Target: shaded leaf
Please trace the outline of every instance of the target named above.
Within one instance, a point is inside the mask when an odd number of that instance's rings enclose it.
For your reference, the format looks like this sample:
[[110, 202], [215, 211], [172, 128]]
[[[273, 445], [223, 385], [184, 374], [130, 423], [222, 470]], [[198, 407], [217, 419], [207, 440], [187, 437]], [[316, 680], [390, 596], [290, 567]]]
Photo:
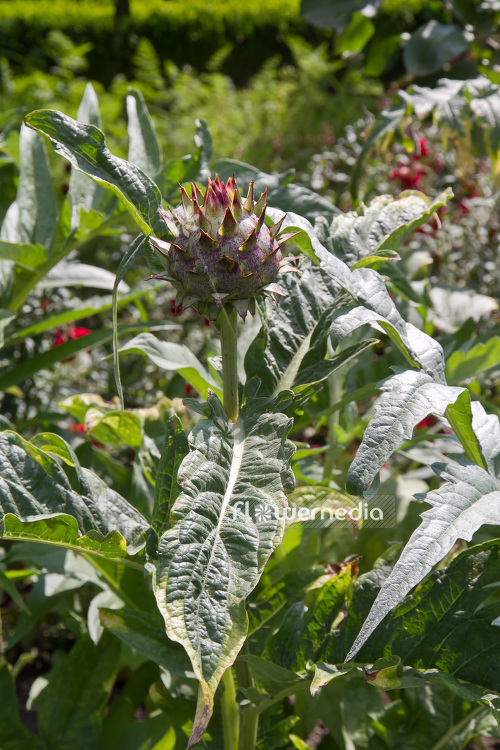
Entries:
[[301, 5], [301, 14], [305, 20], [313, 25], [323, 29], [340, 29], [345, 28], [348, 24], [352, 15], [358, 13], [369, 18], [375, 16], [381, 6], [381, 0], [302, 0]]
[[24, 727], [19, 716], [18, 705], [15, 687], [8, 665], [4, 662], [0, 667], [0, 694], [3, 698], [0, 702], [0, 747], [4, 750], [41, 750], [42, 746], [40, 740], [33, 734]]
[[365, 143], [352, 171], [350, 189], [353, 202], [357, 202], [359, 195], [359, 185], [364, 169], [364, 163], [366, 159], [375, 146], [381, 142], [390, 140], [405, 113], [405, 107], [395, 105], [393, 108], [381, 112], [367, 136]]
[[[68, 307], [51, 314], [45, 313], [41, 319], [9, 335], [6, 340], [6, 345], [25, 338], [37, 335], [45, 331], [95, 315], [111, 309], [112, 305], [112, 297], [108, 295], [97, 295], [84, 300], [73, 297], [68, 302]], [[136, 287], [125, 293], [120, 294], [116, 300], [119, 308], [158, 288], [149, 285], [142, 287]]]
[[216, 161], [214, 168], [222, 179], [227, 180], [234, 172], [242, 194], [247, 189], [250, 181], [254, 181], [254, 191], [257, 197], [268, 187], [267, 199], [270, 206], [288, 213], [295, 213], [312, 222], [317, 216], [324, 216], [331, 220], [338, 210], [328, 199], [300, 185], [290, 184], [290, 181], [293, 177], [293, 171], [275, 175], [265, 173], [252, 166], [236, 160], [227, 159]]
[[136, 609], [116, 609], [100, 608], [100, 619], [105, 628], [126, 644], [147, 658], [171, 673], [183, 677], [195, 677], [190, 670], [189, 661], [184, 651], [177, 644], [170, 641], [166, 634], [163, 619], [159, 613], [144, 612]]
[[[412, 535], [394, 568], [381, 590], [349, 654], [349, 658], [355, 654], [380, 622], [431, 570], [452, 548], [458, 538], [470, 541], [474, 532], [484, 524], [500, 524], [500, 478], [489, 471], [497, 466], [500, 453], [498, 444], [488, 451], [488, 442], [484, 446], [482, 441], [486, 438], [485, 427], [488, 423], [481, 405], [477, 404], [474, 409], [472, 427], [478, 426], [477, 438], [487, 461], [488, 471], [473, 463], [464, 456], [457, 455], [448, 463], [432, 464], [433, 471], [445, 482], [440, 488], [418, 497], [433, 506], [422, 514], [422, 523]], [[496, 422], [496, 434], [500, 432], [497, 417]]]
[[403, 51], [403, 59], [407, 72], [413, 76], [423, 76], [438, 72], [442, 69], [444, 64], [449, 62], [467, 50], [470, 45], [462, 29], [457, 26], [442, 24], [435, 20], [431, 20], [413, 32]]
[[112, 689], [118, 667], [120, 648], [119, 642], [115, 638], [103, 636], [96, 647], [88, 636], [81, 636], [68, 655], [62, 655], [56, 665], [49, 674], [49, 683], [37, 700], [38, 708], [38, 727], [41, 738], [54, 750], [86, 750], [90, 747], [98, 747], [104, 710]]
[[[51, 368], [55, 363], [65, 360], [81, 351], [94, 348], [110, 341], [113, 335], [113, 330], [104, 328], [77, 339], [70, 340], [58, 346], [54, 346], [50, 349], [40, 354], [27, 358], [0, 376], [0, 391], [25, 380], [42, 370]], [[136, 325], [119, 327], [117, 334], [118, 336], [151, 327], [145, 323]]]
[[[82, 211], [97, 210], [102, 196], [102, 188], [80, 171], [72, 170], [70, 178], [68, 197], [71, 208], [70, 229], [76, 229], [80, 224]], [[77, 120], [101, 128], [101, 122], [98, 99], [92, 84], [88, 82], [77, 113]]]
[[154, 503], [152, 518], [152, 526], [160, 537], [170, 524], [170, 511], [181, 490], [178, 480], [178, 472], [182, 461], [189, 452], [189, 445], [179, 417], [175, 415], [169, 419], [164, 443], [156, 477]]
[[325, 360], [330, 327], [331, 311], [343, 301], [340, 288], [329, 276], [317, 268], [308, 268], [301, 274], [287, 274], [279, 283], [287, 293], [277, 308], [268, 300], [258, 301], [262, 324], [262, 331], [248, 349], [245, 359], [245, 369], [248, 377], [259, 376], [268, 392], [276, 395], [282, 390], [289, 389], [304, 382], [308, 382], [308, 377], [300, 377], [313, 368], [318, 372], [319, 362]]
[[57, 222], [57, 209], [55, 192], [44, 142], [41, 138], [23, 125], [20, 134], [20, 165], [19, 180], [16, 201], [18, 213], [18, 241], [24, 243], [31, 243], [50, 248], [54, 239]]

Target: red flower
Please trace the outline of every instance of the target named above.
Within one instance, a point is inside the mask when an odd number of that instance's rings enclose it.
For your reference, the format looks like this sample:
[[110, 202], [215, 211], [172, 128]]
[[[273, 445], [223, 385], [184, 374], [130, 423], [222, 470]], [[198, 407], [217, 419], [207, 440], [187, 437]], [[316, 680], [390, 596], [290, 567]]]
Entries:
[[419, 157], [426, 157], [429, 155], [429, 151], [426, 138], [422, 138], [418, 140], [419, 150]]
[[397, 168], [390, 173], [390, 178], [399, 180], [406, 190], [417, 188], [423, 177], [423, 174], [417, 164], [414, 169], [404, 165], [399, 164]]
[[183, 308], [182, 305], [175, 306], [175, 298], [171, 298], [169, 301], [170, 305], [170, 313], [175, 316], [179, 315], [183, 312]]
[[418, 423], [417, 428], [418, 429], [425, 429], [429, 427], [435, 426], [437, 424], [437, 420], [433, 415], [429, 415], [426, 417]]
[[56, 335], [54, 341], [54, 346], [58, 346], [64, 343], [65, 343], [66, 339], [63, 335], [61, 329], [57, 328], [56, 331]]
[[[56, 328], [53, 346], [59, 346], [71, 340], [75, 340], [86, 336], [90, 334], [92, 331], [88, 328], [70, 325], [69, 329]], [[61, 361], [65, 362], [72, 361], [75, 357], [69, 357]]]
[[77, 327], [71, 328], [68, 335], [68, 339], [71, 340], [77, 339], [89, 335], [91, 332], [91, 330], [84, 327]]

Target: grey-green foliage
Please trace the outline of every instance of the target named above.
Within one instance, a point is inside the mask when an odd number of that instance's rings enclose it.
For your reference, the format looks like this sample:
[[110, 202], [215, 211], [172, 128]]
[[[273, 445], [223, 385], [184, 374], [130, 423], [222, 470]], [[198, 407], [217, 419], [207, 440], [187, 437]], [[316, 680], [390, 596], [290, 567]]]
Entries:
[[442, 463], [433, 464], [432, 468], [444, 483], [439, 488], [420, 497], [432, 507], [422, 514], [422, 522], [409, 540], [392, 572], [382, 588], [347, 657], [351, 658], [360, 648], [381, 621], [408, 593], [451, 549], [458, 538], [470, 541], [474, 532], [484, 524], [500, 524], [500, 423], [496, 415], [487, 415], [482, 406], [477, 402], [472, 404], [472, 425], [487, 466], [483, 468], [466, 457], [460, 455], [450, 456], [453, 460], [446, 464]]
[[[160, 171], [162, 167], [162, 149], [141, 92], [133, 89], [126, 99], [128, 122], [129, 147], [128, 160], [141, 169], [148, 175], [155, 177]], [[81, 120], [80, 114], [77, 119]]]
[[288, 274], [280, 283], [287, 296], [281, 302], [278, 308], [273, 309], [273, 303], [264, 300], [258, 304], [262, 322], [262, 332], [249, 348], [245, 360], [245, 367], [248, 377], [259, 376], [268, 392], [275, 395], [281, 391], [320, 381], [365, 349], [371, 342], [353, 346], [336, 356], [327, 358], [328, 345], [332, 316], [346, 299], [337, 283], [317, 266], [310, 266], [301, 274]]
[[[71, 229], [75, 229], [80, 225], [81, 217], [81, 211], [98, 210], [102, 197], [102, 191], [97, 184], [93, 182], [82, 173], [77, 170], [72, 170], [70, 178], [68, 197], [71, 207]], [[100, 127], [101, 121], [98, 99], [93, 86], [89, 83], [86, 87], [83, 97], [78, 110], [77, 117], [79, 121]]]
[[389, 377], [377, 385], [383, 393], [376, 403], [375, 413], [367, 427], [362, 442], [350, 467], [348, 479], [348, 490], [354, 494], [362, 494], [374, 479], [379, 470], [397, 448], [412, 437], [413, 429], [430, 413], [438, 417], [444, 417], [447, 406], [454, 403], [461, 393], [461, 389], [436, 382], [432, 377], [423, 371], [405, 370]]
[[[379, 714], [380, 724], [397, 733], [389, 746], [419, 748], [425, 740], [434, 746], [448, 748], [462, 747], [477, 734], [497, 737], [500, 706], [498, 670], [498, 647], [500, 631], [493, 621], [498, 612], [498, 601], [489, 595], [495, 590], [499, 571], [499, 544], [497, 539], [461, 552], [446, 568], [440, 568], [428, 576], [414, 594], [396, 607], [360, 650], [356, 664], [340, 666], [378, 592], [390, 574], [398, 550], [393, 550], [368, 573], [360, 577], [356, 583], [346, 619], [324, 641], [321, 657], [324, 661], [316, 664], [311, 690], [316, 695], [321, 687], [320, 699], [332, 701], [335, 694], [342, 694], [348, 682], [357, 684], [358, 694], [362, 695], [361, 682], [367, 682], [373, 688], [389, 692], [395, 715]], [[433, 707], [433, 721], [429, 722], [425, 704], [429, 700]], [[420, 721], [422, 711], [426, 721]]]
[[470, 47], [470, 41], [464, 31], [456, 25], [439, 23], [436, 19], [432, 19], [415, 30], [404, 48], [403, 59], [406, 69], [410, 75], [418, 77], [440, 72], [445, 64], [464, 53]]
[[[45, 145], [42, 139], [23, 125], [20, 135], [20, 171], [16, 199], [8, 209], [0, 231], [1, 246], [0, 251], [0, 305], [9, 307], [17, 288], [28, 282], [37, 267], [43, 264], [51, 252], [57, 225], [57, 212], [56, 199]], [[21, 261], [20, 265], [16, 266], [15, 260], [18, 255]]]
[[[325, 273], [351, 297], [350, 303], [337, 309], [329, 322], [331, 337], [335, 343], [368, 323], [388, 333], [411, 365], [411, 369], [398, 368], [396, 372], [379, 385], [384, 392], [376, 404], [375, 415], [369, 423], [347, 477], [348, 491], [362, 494], [376, 478], [380, 468], [405, 440], [411, 439], [414, 427], [430, 413], [449, 419], [466, 453], [466, 458], [458, 457], [453, 465], [435, 468], [437, 473], [450, 481], [440, 489], [429, 494], [425, 499], [433, 504], [433, 509], [424, 513], [422, 526], [415, 532], [379, 597], [349, 656], [354, 654], [381, 620], [432, 568], [451, 549], [457, 538], [470, 539], [474, 531], [484, 523], [500, 523], [498, 511], [498, 478], [491, 470], [496, 453], [487, 466], [483, 463], [484, 448], [474, 428], [480, 419], [481, 407], [473, 405], [473, 421], [464, 400], [463, 389], [446, 385], [443, 350], [436, 341], [403, 320], [389, 295], [382, 278], [374, 270], [367, 268], [351, 269], [333, 253], [340, 241], [341, 252], [352, 260], [360, 254], [360, 237], [356, 230], [357, 220], [354, 216], [345, 226], [352, 231], [338, 235], [337, 228], [342, 222], [336, 218], [329, 233], [320, 224], [321, 236], [329, 241], [329, 250], [322, 246], [315, 234], [309, 230], [313, 248]], [[378, 243], [397, 248], [407, 233], [400, 218], [392, 224], [388, 235], [378, 237]], [[409, 225], [418, 225], [418, 211], [406, 219]], [[373, 214], [368, 221], [368, 226], [377, 222]]]
[[[1, 535], [13, 538], [32, 538], [88, 550], [106, 556], [123, 557], [127, 550], [133, 554], [144, 546], [143, 532], [149, 527], [146, 520], [123, 498], [103, 482], [96, 474], [80, 465], [75, 455], [63, 439], [56, 435], [41, 434], [30, 443], [11, 431], [0, 432], [0, 483]], [[55, 458], [60, 458], [77, 473], [75, 488]]]
[[[286, 437], [292, 423], [283, 412], [291, 406], [294, 390], [318, 383], [373, 342], [361, 334], [367, 324], [388, 335], [406, 361], [407, 369], [400, 368], [381, 385], [384, 392], [349, 472], [349, 485], [362, 493], [381, 467], [429, 411], [449, 418], [469, 459], [460, 458], [440, 469], [449, 483], [427, 496], [433, 504], [430, 514], [394, 569], [395, 588], [384, 589], [360, 637], [365, 638], [389, 609], [399, 602], [454, 542], [456, 529], [470, 536], [476, 523], [498, 520], [495, 507], [498, 449], [484, 446], [481, 432], [493, 427], [474, 407], [472, 424], [462, 396], [463, 390], [446, 384], [443, 350], [436, 341], [403, 319], [374, 267], [393, 257], [406, 237], [450, 197], [446, 193], [430, 204], [417, 194], [403, 196], [398, 202], [385, 198], [348, 216], [338, 216], [335, 208], [310, 192], [290, 185], [291, 173], [269, 177], [242, 163], [220, 162], [220, 168], [259, 182], [271, 181], [269, 196], [282, 211], [269, 211], [274, 221], [290, 210], [283, 227], [301, 231], [293, 240], [308, 259], [300, 261], [302, 275], [287, 277], [283, 284], [288, 295], [279, 309], [261, 305], [263, 331], [247, 352], [246, 364], [248, 379], [240, 419], [229, 424], [216, 392], [221, 386], [186, 349], [143, 334], [124, 347], [124, 351], [144, 353], [160, 366], [177, 369], [208, 397], [206, 405], [188, 400], [187, 407], [203, 416], [192, 431], [188, 446], [178, 423], [171, 429], [162, 457], [151, 530], [146, 520], [83, 468], [62, 441], [44, 436], [30, 445], [17, 436], [8, 438], [6, 472], [26, 508], [18, 517], [8, 487], [4, 492], [8, 524], [22, 535], [32, 523], [45, 524], [38, 538], [63, 543], [67, 525], [71, 545], [76, 547], [83, 533], [103, 556], [111, 527], [137, 552], [148, 541], [149, 566], [156, 566], [154, 589], [169, 637], [185, 647], [200, 685], [199, 702], [190, 744], [200, 740], [211, 716], [214, 694], [224, 670], [233, 663], [249, 629], [244, 601], [256, 585], [270, 555], [280, 541], [284, 526], [285, 490], [294, 486], [290, 465], [293, 449]], [[103, 133], [94, 124], [83, 125], [59, 113], [40, 111], [27, 117], [28, 125], [48, 135], [71, 164], [123, 200], [144, 234], [166, 236], [160, 188], [139, 166], [153, 174], [169, 199], [174, 182], [207, 178], [213, 152], [207, 124], [198, 121], [194, 156], [162, 164], [161, 153], [141, 97], [131, 93], [128, 103], [130, 118], [130, 159], [140, 166], [115, 158], [106, 147]], [[332, 623], [331, 616], [344, 603], [345, 591], [330, 583], [309, 612], [289, 621], [292, 633], [306, 634], [300, 667], [322, 647]], [[130, 614], [115, 615], [107, 613], [102, 622], [126, 643], [132, 642]], [[150, 262], [147, 246], [139, 236], [121, 263], [117, 283], [135, 258], [143, 251]], [[356, 330], [359, 341], [332, 357], [330, 352]], [[53, 454], [76, 471], [77, 491]], [[396, 119], [394, 112], [376, 133], [389, 132]], [[26, 469], [19, 482], [11, 471], [13, 461]], [[33, 477], [40, 479], [41, 499], [30, 491]], [[328, 218], [317, 225], [319, 236], [308, 222], [322, 213]], [[254, 376], [260, 376], [265, 397], [260, 396]], [[35, 521], [32, 517], [42, 512], [51, 517]], [[474, 503], [482, 512], [470, 519]], [[303, 216], [291, 212], [298, 205]]]
[[8, 665], [5, 663], [0, 666], [0, 691], [2, 698], [0, 705], [0, 746], [5, 750], [42, 750], [42, 745], [41, 741], [25, 728], [19, 717], [18, 710], [18, 706], [15, 685]]
[[302, 0], [301, 5], [301, 13], [305, 20], [312, 24], [321, 28], [343, 30], [348, 26], [351, 21], [354, 14], [360, 14], [368, 18], [374, 17], [382, 5], [381, 0]]
[[341, 213], [334, 217], [330, 225], [323, 219], [316, 223], [318, 238], [327, 248], [350, 267], [359, 267], [360, 261], [365, 261], [369, 257], [382, 260], [386, 251], [394, 251], [401, 247], [407, 236], [424, 223], [428, 221], [429, 217], [448, 202], [452, 196], [452, 192], [449, 188], [431, 202], [424, 194], [414, 191], [406, 191], [397, 199], [389, 195], [378, 196], [367, 205], [361, 204], [353, 212]]
[[[399, 664], [432, 671], [425, 675], [407, 669], [406, 674], [416, 684], [421, 684], [433, 676], [448, 683], [455, 692], [463, 691], [463, 697], [469, 700], [478, 700], [490, 696], [488, 702], [498, 710], [500, 706], [500, 685], [498, 667], [498, 645], [500, 638], [500, 629], [492, 623], [498, 615], [498, 602], [489, 597], [493, 584], [498, 580], [499, 562], [499, 544], [497, 539], [463, 551], [446, 567], [438, 569], [431, 573], [417, 590], [401, 604], [397, 605], [359, 652], [358, 661], [372, 663], [381, 657], [399, 657], [397, 668], [384, 687], [403, 687], [405, 672], [401, 672]], [[334, 631], [325, 645], [322, 655], [323, 660], [335, 665], [344, 661], [375, 598], [390, 576], [393, 561], [388, 558], [358, 580], [349, 609], [349, 614], [342, 627]], [[469, 684], [458, 684], [459, 680]]]
[[[19, 146], [20, 154], [19, 179], [16, 199], [7, 212], [0, 231], [0, 306], [14, 311], [11, 316], [3, 315], [0, 325], [1, 333], [33, 289], [76, 285], [111, 289], [113, 277], [109, 271], [66, 261], [67, 254], [102, 231], [114, 231], [107, 225], [113, 215], [119, 218], [121, 212], [116, 199], [77, 169], [72, 171], [68, 194], [59, 213], [44, 140], [24, 124], [21, 129]], [[135, 152], [145, 142], [143, 153], [150, 154], [148, 135], [152, 127], [144, 103], [139, 100], [135, 112], [139, 123], [131, 124]], [[88, 83], [78, 111], [79, 118], [91, 128], [100, 125], [98, 101], [92, 85]], [[89, 147], [90, 151], [97, 145], [95, 140]], [[126, 290], [126, 285], [122, 284], [120, 291]]]
[[210, 388], [221, 396], [221, 384], [210, 375], [198, 359], [187, 346], [174, 343], [161, 341], [152, 334], [148, 333], [142, 333], [132, 339], [118, 350], [122, 353], [128, 352], [146, 355], [155, 365], [168, 371], [177, 371], [202, 395], [206, 397]]
[[159, 562], [156, 574], [155, 591], [169, 637], [186, 648], [200, 683], [200, 696], [190, 743], [197, 742], [202, 736], [212, 712], [213, 694], [225, 669], [232, 664], [247, 634], [248, 621], [243, 602], [257, 583], [268, 558], [280, 541], [284, 527], [285, 489], [292, 489], [294, 482], [289, 466], [294, 446], [285, 439], [292, 421], [279, 411], [291, 397], [284, 394], [275, 401], [257, 398], [254, 384], [237, 422], [233, 424], [229, 422], [217, 397], [213, 395], [201, 409], [205, 416], [190, 434], [190, 452], [180, 465], [178, 477], [182, 490], [172, 509], [172, 526], [161, 537], [158, 550]]
[[50, 137], [56, 150], [68, 159], [74, 168], [86, 174], [98, 183], [122, 198], [133, 217], [147, 236], [153, 231], [156, 236], [163, 237], [168, 234], [165, 223], [161, 215], [162, 201], [160, 192], [156, 184], [141, 170], [133, 164], [112, 155], [106, 145], [104, 133], [94, 125], [80, 123], [62, 113], [50, 110], [38, 110], [27, 116], [25, 121], [31, 128]]
[[393, 106], [380, 114], [370, 132], [352, 175], [351, 190], [354, 199], [358, 198], [359, 183], [363, 172], [364, 160], [376, 145], [386, 148], [395, 132], [411, 119], [423, 121], [430, 118], [438, 125], [444, 140], [448, 138], [458, 138], [458, 154], [460, 166], [466, 169], [470, 161], [470, 155], [483, 158], [487, 156], [491, 158], [494, 175], [498, 174], [500, 154], [500, 86], [483, 76], [467, 80], [441, 79], [434, 88], [415, 85], [407, 90], [399, 90], [394, 99]]
[[170, 511], [181, 490], [177, 481], [179, 466], [189, 450], [189, 445], [180, 420], [178, 416], [173, 416], [169, 421], [156, 477], [154, 503], [152, 518], [152, 526], [160, 537], [170, 524]]

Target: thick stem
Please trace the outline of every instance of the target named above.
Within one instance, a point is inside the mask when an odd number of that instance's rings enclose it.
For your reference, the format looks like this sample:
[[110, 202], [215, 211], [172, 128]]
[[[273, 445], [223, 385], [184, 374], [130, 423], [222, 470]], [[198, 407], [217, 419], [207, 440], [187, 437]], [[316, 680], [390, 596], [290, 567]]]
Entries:
[[223, 374], [223, 399], [225, 412], [229, 420], [233, 422], [237, 421], [239, 412], [238, 391], [237, 344], [238, 337], [237, 318], [237, 313], [236, 309], [223, 306], [218, 319], [219, 328], [221, 339], [222, 368]]
[[239, 742], [239, 708], [236, 699], [236, 689], [232, 669], [230, 666], [225, 672], [222, 678], [224, 689], [221, 702], [222, 718], [224, 742], [224, 750], [238, 750]]
[[[240, 739], [239, 750], [255, 750], [257, 742], [259, 717], [259, 713], [251, 713], [243, 707], [240, 711]], [[238, 688], [249, 688], [254, 686], [254, 682], [249, 670], [247, 662], [237, 660], [235, 664]], [[246, 641], [242, 649], [242, 653], [249, 653], [248, 645]]]

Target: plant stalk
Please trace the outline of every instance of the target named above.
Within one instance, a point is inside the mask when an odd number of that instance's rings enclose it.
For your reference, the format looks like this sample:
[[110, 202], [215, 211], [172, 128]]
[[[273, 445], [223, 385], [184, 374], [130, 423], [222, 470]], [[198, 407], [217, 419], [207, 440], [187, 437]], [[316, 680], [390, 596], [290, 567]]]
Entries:
[[469, 724], [472, 719], [487, 711], [487, 707], [483, 704], [480, 704], [471, 711], [457, 723], [450, 728], [432, 748], [431, 750], [442, 750], [449, 742], [455, 736], [465, 727]]
[[[255, 750], [257, 742], [259, 718], [259, 714], [251, 712], [243, 707], [240, 711], [240, 737], [239, 750]], [[236, 660], [235, 665], [238, 688], [249, 688], [255, 686], [247, 662]], [[242, 653], [249, 653], [248, 645], [246, 641], [242, 649]]]
[[224, 744], [224, 750], [238, 750], [239, 744], [239, 732], [240, 728], [239, 713], [239, 708], [236, 699], [236, 691], [232, 668], [228, 667], [224, 673], [222, 680], [224, 691], [222, 697], [221, 704]]
[[233, 307], [229, 312], [225, 305], [222, 309], [218, 319], [218, 324], [221, 340], [222, 367], [223, 379], [223, 401], [225, 413], [230, 421], [236, 422], [239, 414], [238, 387], [237, 348], [238, 335], [237, 320], [237, 311]]

